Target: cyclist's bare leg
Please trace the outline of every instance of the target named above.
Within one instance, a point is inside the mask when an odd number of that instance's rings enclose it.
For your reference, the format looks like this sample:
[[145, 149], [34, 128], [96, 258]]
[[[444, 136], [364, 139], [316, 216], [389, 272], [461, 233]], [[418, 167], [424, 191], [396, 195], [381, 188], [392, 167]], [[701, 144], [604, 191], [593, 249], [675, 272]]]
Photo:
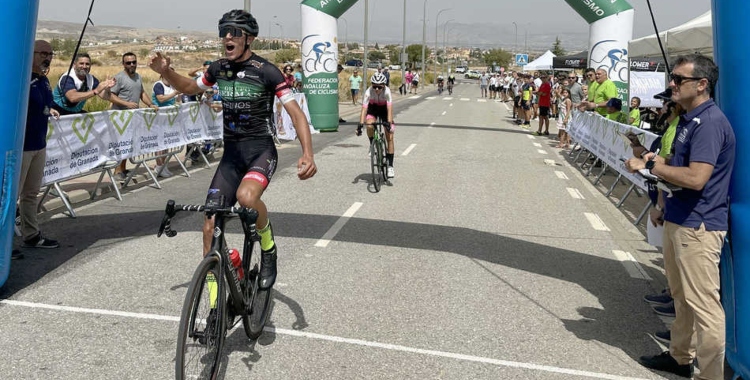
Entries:
[[390, 154], [394, 154], [394, 133], [390, 132], [391, 131], [386, 130], [385, 135], [387, 143], [387, 153]]
[[264, 189], [262, 184], [252, 179], [244, 179], [241, 183], [236, 193], [239, 204], [243, 207], [252, 208], [258, 212], [258, 217], [256, 223], [257, 228], [260, 229], [265, 228], [268, 224], [268, 217], [266, 205], [261, 199]]

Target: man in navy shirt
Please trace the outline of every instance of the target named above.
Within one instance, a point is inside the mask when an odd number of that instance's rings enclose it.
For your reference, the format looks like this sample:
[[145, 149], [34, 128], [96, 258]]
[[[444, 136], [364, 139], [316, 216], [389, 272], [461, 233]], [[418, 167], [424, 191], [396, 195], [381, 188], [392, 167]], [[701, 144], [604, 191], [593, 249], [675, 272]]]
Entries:
[[59, 248], [58, 242], [43, 236], [39, 229], [37, 217], [37, 195], [42, 184], [46, 155], [46, 137], [48, 130], [48, 120], [50, 115], [58, 119], [60, 113], [53, 108], [54, 104], [50, 84], [46, 76], [42, 74], [50, 65], [53, 55], [51, 46], [47, 41], [37, 40], [34, 46], [33, 62], [23, 154], [19, 188], [19, 209], [23, 242], [22, 246], [28, 248]]
[[[729, 121], [711, 98], [718, 76], [718, 69], [710, 58], [697, 55], [677, 57], [670, 79], [673, 100], [686, 110], [678, 124], [671, 154], [667, 159], [648, 153], [643, 159], [633, 158], [625, 162], [631, 172], [645, 168], [666, 181], [684, 188], [665, 199], [664, 229], [664, 255], [666, 276], [674, 299], [676, 317], [671, 329], [670, 350], [659, 355], [641, 357], [641, 363], [648, 368], [672, 372], [687, 377], [692, 375], [694, 358], [700, 365], [700, 373], [696, 379], [724, 380], [725, 316], [720, 300], [719, 259], [728, 226], [728, 194], [735, 157], [735, 137]], [[697, 334], [697, 346], [691, 349], [691, 340]]]

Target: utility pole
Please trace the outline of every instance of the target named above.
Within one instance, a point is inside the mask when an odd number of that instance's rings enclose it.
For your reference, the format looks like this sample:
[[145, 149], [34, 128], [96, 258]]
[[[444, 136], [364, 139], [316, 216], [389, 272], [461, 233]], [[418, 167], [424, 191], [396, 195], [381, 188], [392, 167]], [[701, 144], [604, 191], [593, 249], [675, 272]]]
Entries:
[[[452, 9], [452, 8], [441, 9], [437, 14], [436, 18], [435, 37], [435, 50], [434, 50], [436, 62], [433, 68], [433, 70], [435, 81], [437, 80], [437, 65], [438, 43], [438, 23], [440, 14], [444, 11], [446, 11]], [[445, 57], [443, 57], [443, 60], [445, 60]]]
[[420, 82], [423, 83], [423, 88], [426, 81], [426, 76], [425, 55], [426, 33], [427, 14], [427, 10], [426, 5], [428, 0], [424, 0], [423, 15], [423, 29], [422, 50], [421, 63], [422, 67], [421, 68], [422, 74], [425, 78], [421, 78]]
[[251, 6], [251, 0], [244, 0], [244, 10], [248, 12], [250, 12]]
[[363, 80], [365, 84], [365, 88], [367, 88], [368, 72], [368, 62], [367, 58], [368, 40], [368, 15], [369, 5], [368, 7], [369, 0], [365, 0], [364, 7], [364, 36], [363, 59]]
[[400, 60], [401, 64], [401, 76], [402, 84], [406, 83], [405, 82], [405, 77], [406, 57], [405, 59], [406, 53], [406, 47], [405, 43], [406, 31], [406, 8], [407, 4], [406, 0], [404, 0], [403, 20], [402, 43], [402, 48]]

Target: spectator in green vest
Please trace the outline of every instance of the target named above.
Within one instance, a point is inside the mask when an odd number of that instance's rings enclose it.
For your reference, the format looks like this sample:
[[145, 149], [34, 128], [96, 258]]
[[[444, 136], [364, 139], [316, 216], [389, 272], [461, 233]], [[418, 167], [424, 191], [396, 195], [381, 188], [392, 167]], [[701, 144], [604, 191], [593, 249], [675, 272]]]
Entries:
[[630, 105], [631, 109], [629, 114], [628, 123], [629, 124], [640, 128], [641, 119], [640, 110], [639, 108], [642, 100], [638, 97], [632, 97]]

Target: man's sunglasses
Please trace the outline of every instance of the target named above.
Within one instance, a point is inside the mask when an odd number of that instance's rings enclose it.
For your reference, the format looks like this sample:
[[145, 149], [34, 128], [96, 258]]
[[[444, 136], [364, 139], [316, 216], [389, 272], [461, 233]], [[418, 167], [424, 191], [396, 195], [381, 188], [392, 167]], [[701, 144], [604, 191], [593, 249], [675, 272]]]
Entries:
[[233, 26], [223, 26], [219, 28], [219, 36], [220, 38], [224, 38], [228, 33], [232, 35], [234, 37], [240, 37], [242, 36], [244, 32], [241, 28]]
[[382, 90], [384, 87], [385, 86], [377, 85], [375, 86], [371, 86], [374, 88], [372, 89], [378, 90]]
[[126, 65], [137, 65], [137, 61], [124, 61], [123, 64]]
[[692, 77], [684, 76], [672, 73], [670, 75], [670, 80], [674, 82], [677, 86], [681, 85], [684, 81], [695, 80], [700, 80], [705, 78], [699, 77]]

